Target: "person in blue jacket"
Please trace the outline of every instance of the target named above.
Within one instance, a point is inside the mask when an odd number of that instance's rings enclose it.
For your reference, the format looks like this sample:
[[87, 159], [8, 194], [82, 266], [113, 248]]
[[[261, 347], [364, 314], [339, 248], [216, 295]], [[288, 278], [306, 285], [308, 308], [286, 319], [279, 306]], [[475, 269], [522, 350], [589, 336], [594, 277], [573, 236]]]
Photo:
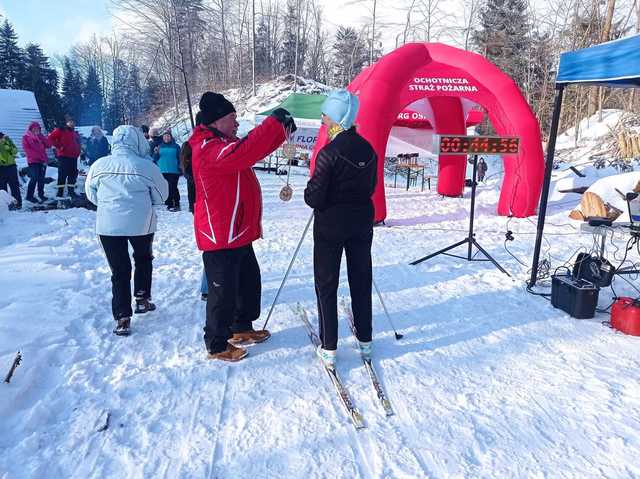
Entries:
[[169, 185], [169, 195], [165, 203], [169, 211], [180, 211], [180, 196], [178, 188], [178, 181], [181, 174], [180, 161], [180, 148], [174, 140], [170, 131], [163, 133], [163, 142], [159, 145], [154, 153], [154, 161], [159, 167], [164, 177]]

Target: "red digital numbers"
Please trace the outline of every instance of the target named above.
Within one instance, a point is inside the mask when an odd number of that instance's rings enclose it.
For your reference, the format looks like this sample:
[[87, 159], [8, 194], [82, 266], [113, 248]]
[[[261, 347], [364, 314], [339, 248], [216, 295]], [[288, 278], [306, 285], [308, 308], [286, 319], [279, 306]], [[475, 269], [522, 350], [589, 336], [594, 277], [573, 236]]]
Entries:
[[439, 150], [440, 154], [451, 155], [456, 154], [517, 154], [519, 150], [519, 138], [515, 137], [493, 137], [471, 136], [440, 136]]

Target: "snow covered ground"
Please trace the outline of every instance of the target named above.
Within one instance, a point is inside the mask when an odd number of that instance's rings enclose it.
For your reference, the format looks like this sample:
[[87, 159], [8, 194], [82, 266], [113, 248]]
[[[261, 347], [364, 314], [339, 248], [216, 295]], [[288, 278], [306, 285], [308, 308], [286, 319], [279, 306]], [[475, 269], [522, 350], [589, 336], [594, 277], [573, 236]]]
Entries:
[[[522, 266], [502, 247], [508, 219], [495, 216], [499, 177], [478, 188], [477, 239], [513, 275], [511, 279], [488, 264], [441, 256], [415, 267], [408, 262], [465, 237], [470, 199], [440, 198], [436, 193], [388, 189], [388, 222], [374, 231], [374, 274], [396, 326], [406, 336], [397, 342], [378, 301], [374, 298], [375, 362], [397, 414], [387, 419], [377, 404], [345, 320], [341, 325], [339, 369], [366, 421], [368, 429], [357, 433], [348, 421], [326, 377], [317, 364], [303, 326], [290, 309], [298, 302], [314, 312], [311, 238], [307, 238], [270, 324], [273, 339], [250, 349], [250, 358], [234, 365], [206, 360], [201, 337], [205, 308], [199, 297], [201, 262], [193, 240], [191, 214], [161, 211], [155, 244], [154, 297], [158, 311], [133, 319], [134, 334], [126, 339], [111, 334], [109, 270], [94, 235], [94, 212], [76, 209], [42, 213], [14, 212], [0, 226], [0, 374], [5, 375], [18, 349], [24, 358], [10, 384], [0, 384], [0, 479], [59, 477], [72, 478], [286, 478], [599, 477], [640, 477], [640, 338], [618, 334], [600, 324], [609, 317], [601, 313], [593, 320], [575, 320], [525, 290], [535, 231], [534, 219], [512, 219], [507, 226], [516, 236], [508, 246]], [[263, 278], [263, 319], [274, 297], [310, 212], [301, 199], [305, 178], [293, 175], [294, 197], [288, 204], [277, 199], [283, 179], [262, 173], [265, 238], [255, 244]], [[594, 239], [570, 224], [565, 215], [578, 200], [572, 202], [563, 197], [551, 200], [544, 254], [551, 254], [554, 267], [559, 266], [580, 246], [589, 249]], [[614, 288], [620, 295], [633, 289], [617, 279]], [[611, 292], [601, 292], [600, 307], [609, 305]], [[619, 232], [614, 241], [621, 247], [627, 239]], [[338, 294], [349, 295], [345, 279]]]

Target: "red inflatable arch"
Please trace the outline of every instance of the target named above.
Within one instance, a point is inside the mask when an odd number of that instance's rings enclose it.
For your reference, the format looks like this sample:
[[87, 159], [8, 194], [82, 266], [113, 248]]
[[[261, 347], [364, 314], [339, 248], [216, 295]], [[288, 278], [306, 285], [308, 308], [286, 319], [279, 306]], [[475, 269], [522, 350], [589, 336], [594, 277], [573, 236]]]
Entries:
[[[380, 158], [384, 158], [389, 133], [400, 112], [414, 110], [413, 106], [423, 103], [429, 111], [428, 118], [438, 134], [465, 134], [470, 105], [477, 104], [485, 109], [497, 133], [503, 136], [518, 136], [520, 140], [520, 154], [503, 156], [504, 177], [498, 207], [498, 214], [524, 217], [534, 215], [542, 187], [544, 164], [539, 123], [514, 81], [482, 56], [442, 44], [424, 43], [411, 43], [403, 46], [380, 59], [377, 63], [366, 69], [351, 82], [348, 89], [359, 97], [360, 108], [356, 122], [359, 131], [372, 145]], [[459, 196], [463, 193], [466, 168], [466, 156], [444, 156], [439, 159], [438, 193], [449, 196]], [[379, 181], [373, 196], [376, 222], [384, 220], [387, 215], [383, 181]], [[311, 166], [313, 171], [316, 153], [327, 143], [326, 130], [322, 127], [315, 147]], [[384, 178], [383, 160], [378, 162], [378, 178]]]

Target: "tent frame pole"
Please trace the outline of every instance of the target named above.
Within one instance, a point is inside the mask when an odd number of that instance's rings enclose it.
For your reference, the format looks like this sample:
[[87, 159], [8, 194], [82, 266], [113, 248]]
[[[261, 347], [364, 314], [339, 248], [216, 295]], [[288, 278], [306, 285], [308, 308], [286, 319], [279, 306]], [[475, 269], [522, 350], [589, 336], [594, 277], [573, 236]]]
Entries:
[[544, 180], [542, 192], [538, 212], [537, 231], [530, 279], [528, 283], [529, 288], [535, 286], [537, 280], [540, 252], [546, 215], [550, 185], [557, 136], [559, 127], [559, 123], [562, 106], [563, 96], [565, 84], [556, 84], [556, 94], [547, 150]]

